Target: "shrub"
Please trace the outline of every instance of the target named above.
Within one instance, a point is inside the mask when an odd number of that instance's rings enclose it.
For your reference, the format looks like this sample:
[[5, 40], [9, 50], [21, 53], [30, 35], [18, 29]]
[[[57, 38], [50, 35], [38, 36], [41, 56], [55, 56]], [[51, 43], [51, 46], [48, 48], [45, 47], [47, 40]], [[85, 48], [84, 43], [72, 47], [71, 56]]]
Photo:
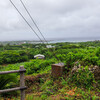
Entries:
[[100, 46], [96, 51], [96, 56], [100, 57]]
[[89, 71], [88, 67], [86, 66], [85, 68], [81, 67], [81, 69], [77, 70], [79, 71], [72, 75], [72, 76], [69, 80], [69, 82], [73, 82], [74, 83], [79, 87], [90, 88], [93, 84], [95, 81], [94, 82], [94, 77], [93, 73]]
[[97, 65], [98, 57], [92, 54], [87, 54], [83, 59], [84, 65]]

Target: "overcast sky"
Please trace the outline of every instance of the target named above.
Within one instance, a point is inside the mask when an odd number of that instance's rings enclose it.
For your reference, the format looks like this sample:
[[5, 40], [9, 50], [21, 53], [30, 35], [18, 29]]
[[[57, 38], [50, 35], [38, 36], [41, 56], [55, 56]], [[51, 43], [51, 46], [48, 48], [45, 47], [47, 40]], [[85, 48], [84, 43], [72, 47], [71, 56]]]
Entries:
[[[25, 4], [27, 8], [31, 14], [33, 18], [39, 27], [43, 34], [46, 38], [59, 38], [78, 37], [99, 37], [100, 35], [100, 0], [22, 0]], [[32, 31], [19, 14], [12, 5], [9, 0], [1, 0], [0, 3], [0, 41], [4, 40], [22, 40], [37, 39], [37, 37]], [[23, 7], [20, 2], [20, 0], [12, 0], [17, 7], [31, 25], [37, 31], [31, 20], [23, 8]], [[38, 35], [40, 36], [39, 32]]]

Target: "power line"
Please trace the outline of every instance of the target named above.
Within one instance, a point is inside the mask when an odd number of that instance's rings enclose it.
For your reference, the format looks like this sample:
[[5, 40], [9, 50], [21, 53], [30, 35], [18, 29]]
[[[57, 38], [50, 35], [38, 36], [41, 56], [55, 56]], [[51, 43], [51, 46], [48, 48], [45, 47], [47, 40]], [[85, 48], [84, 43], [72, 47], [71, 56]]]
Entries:
[[[37, 36], [40, 40], [40, 41], [44, 43], [44, 45], [47, 45], [43, 42], [45, 41], [42, 41], [40, 37], [38, 35], [33, 28], [25, 18], [15, 5], [12, 1], [13, 0], [9, 0], [14, 7], [24, 20], [31, 29]], [[59, 61], [59, 59], [57, 57], [56, 59]], [[55, 53], [54, 56], [56, 57]], [[41, 31], [40, 30], [40, 32], [41, 32]], [[47, 43], [48, 43], [48, 42], [47, 41]]]
[[33, 28], [25, 18], [18, 9], [12, 1], [13, 0], [9, 0], [14, 7], [24, 20], [31, 29], [37, 36], [40, 40], [40, 41], [44, 43], [42, 40], [38, 35]]
[[41, 35], [45, 41], [46, 42], [48, 43], [43, 35], [43, 34], [39, 28], [36, 23], [32, 17], [30, 13], [26, 7], [23, 1], [21, 0], [20, 1], [22, 4], [24, 8], [28, 14], [31, 19], [33, 23], [36, 27]]

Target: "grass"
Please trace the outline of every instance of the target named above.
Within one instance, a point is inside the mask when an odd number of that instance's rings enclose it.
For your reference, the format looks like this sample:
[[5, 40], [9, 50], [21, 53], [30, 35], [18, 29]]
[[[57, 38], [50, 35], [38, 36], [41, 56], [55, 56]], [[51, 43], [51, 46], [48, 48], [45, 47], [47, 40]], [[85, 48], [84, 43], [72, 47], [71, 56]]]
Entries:
[[[50, 77], [50, 72], [48, 75], [46, 74], [40, 77], [36, 77], [38, 78], [38, 80], [34, 80], [32, 84], [31, 84], [29, 88], [31, 87], [32, 91], [29, 93], [27, 89], [26, 93], [26, 97], [25, 100], [99, 100], [100, 98], [100, 94], [98, 93], [100, 93], [99, 89], [94, 89], [96, 88], [92, 89], [90, 88], [88, 89], [76, 87], [76, 85], [71, 83], [72, 84], [68, 84], [67, 80], [66, 82], [67, 77], [66, 79], [62, 77], [57, 79], [52, 79], [54, 78]], [[20, 97], [14, 98], [16, 97], [12, 97], [12, 99], [6, 98], [6, 100], [20, 100]], [[2, 98], [0, 98], [0, 100], [5, 100]], [[29, 82], [28, 83], [29, 85]]]
[[[69, 76], [68, 73], [63, 75], [64, 76], [56, 79], [52, 78], [50, 74], [51, 74], [51, 68], [50, 64], [52, 63], [53, 59], [48, 60], [50, 61], [44, 60], [42, 60], [34, 59], [36, 60], [32, 60], [29, 62], [13, 64], [8, 65], [3, 68], [2, 71], [5, 70], [18, 70], [20, 65], [24, 65], [27, 70], [26, 74], [27, 80], [27, 84], [28, 88], [26, 92], [26, 100], [62, 100], [60, 99], [65, 100], [91, 100], [89, 99], [93, 100], [100, 99], [100, 90], [96, 88], [93, 87], [93, 84], [89, 85], [91, 84], [88, 85], [88, 83], [93, 82], [93, 78], [92, 74], [88, 71], [88, 67], [86, 65], [85, 69], [87, 70], [83, 71], [81, 70], [77, 73], [73, 75], [76, 76], [72, 78], [74, 78], [73, 80], [71, 77], [67, 77]], [[20, 99], [20, 97], [14, 98], [16, 97], [12, 97], [12, 100], [21, 100]], [[89, 88], [85, 88], [84, 83], [85, 82], [88, 87]], [[77, 82], [78, 84], [78, 85], [73, 83]], [[80, 83], [81, 81], [81, 86], [80, 86], [79, 82]], [[88, 75], [89, 73], [89, 77], [86, 77]], [[0, 98], [0, 100], [4, 99], [2, 98]], [[8, 100], [11, 100], [11, 99], [8, 98]], [[41, 61], [42, 61], [42, 65], [41, 62]], [[83, 83], [83, 88], [82, 86]], [[34, 71], [35, 69], [35, 73]], [[84, 77], [85, 76], [85, 79]]]

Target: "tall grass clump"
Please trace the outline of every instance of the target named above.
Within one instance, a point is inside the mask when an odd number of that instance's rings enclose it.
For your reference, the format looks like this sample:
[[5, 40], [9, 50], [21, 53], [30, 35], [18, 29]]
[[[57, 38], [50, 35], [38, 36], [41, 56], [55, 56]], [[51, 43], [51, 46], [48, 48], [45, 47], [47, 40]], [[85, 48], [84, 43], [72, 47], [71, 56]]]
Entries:
[[[0, 90], [11, 88], [12, 88], [18, 85], [18, 81], [16, 75], [14, 74], [9, 74], [7, 75], [0, 75]], [[11, 95], [17, 95], [17, 92], [11, 92], [7, 93], [2, 93], [1, 96], [6, 97], [10, 96]]]
[[88, 66], [87, 66], [84, 68], [82, 67], [69, 78], [69, 82], [73, 82], [77, 87], [80, 87], [87, 88], [87, 89], [92, 87], [94, 82], [95, 82], [94, 76], [92, 72], [90, 71], [89, 70]]

